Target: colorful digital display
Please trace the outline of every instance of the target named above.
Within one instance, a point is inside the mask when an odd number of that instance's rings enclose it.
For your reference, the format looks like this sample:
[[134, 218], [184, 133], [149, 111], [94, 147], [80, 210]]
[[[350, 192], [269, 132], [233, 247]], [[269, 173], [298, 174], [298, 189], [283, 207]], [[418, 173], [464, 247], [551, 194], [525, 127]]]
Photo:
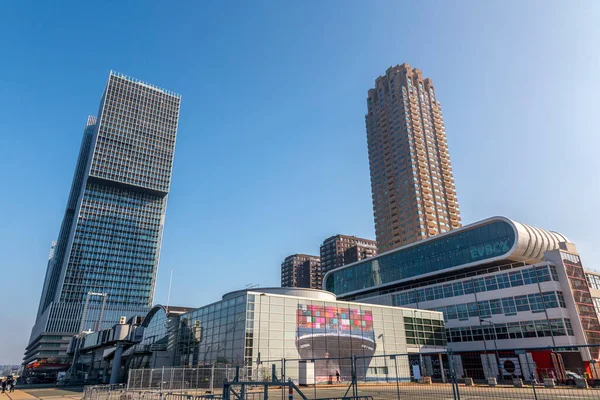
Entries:
[[361, 332], [364, 333], [373, 333], [373, 317], [371, 311], [358, 309], [346, 308], [340, 308], [332, 306], [306, 305], [299, 303], [297, 313], [297, 323], [298, 329], [303, 331], [310, 330], [320, 332], [348, 334]]

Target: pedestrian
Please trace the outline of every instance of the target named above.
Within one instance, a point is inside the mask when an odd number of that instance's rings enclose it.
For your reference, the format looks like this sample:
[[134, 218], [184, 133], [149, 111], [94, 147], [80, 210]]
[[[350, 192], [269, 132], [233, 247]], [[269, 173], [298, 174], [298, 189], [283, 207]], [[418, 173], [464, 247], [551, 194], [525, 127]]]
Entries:
[[340, 383], [340, 375], [339, 371], [336, 370], [336, 382], [339, 383]]
[[6, 383], [6, 388], [9, 393], [12, 386], [12, 382], [11, 378], [7, 378]]
[[2, 383], [2, 393], [5, 393], [7, 382], [6, 384], [6, 380], [3, 380]]
[[13, 378], [11, 381], [10, 391], [8, 392], [14, 392], [16, 384], [16, 378]]

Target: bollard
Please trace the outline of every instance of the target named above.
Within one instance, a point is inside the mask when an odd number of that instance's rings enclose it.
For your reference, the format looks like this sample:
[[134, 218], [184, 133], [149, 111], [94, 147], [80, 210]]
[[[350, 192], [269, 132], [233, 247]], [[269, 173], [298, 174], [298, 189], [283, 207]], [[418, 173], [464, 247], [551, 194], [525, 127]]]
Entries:
[[523, 380], [520, 378], [513, 378], [513, 386], [516, 388], [522, 388], [523, 386]]
[[497, 384], [497, 378], [493, 377], [489, 377], [491, 378], [488, 378], [488, 383], [490, 387], [495, 387]]
[[464, 382], [465, 386], [473, 386], [473, 380], [474, 379], [466, 377], [468, 378], [464, 378]]
[[544, 381], [544, 387], [547, 388], [553, 388], [555, 387], [555, 383], [554, 379], [550, 378], [544, 378], [543, 383]]
[[581, 389], [586, 389], [588, 388], [588, 384], [586, 379], [580, 378], [576, 378], [575, 381], [576, 388]]

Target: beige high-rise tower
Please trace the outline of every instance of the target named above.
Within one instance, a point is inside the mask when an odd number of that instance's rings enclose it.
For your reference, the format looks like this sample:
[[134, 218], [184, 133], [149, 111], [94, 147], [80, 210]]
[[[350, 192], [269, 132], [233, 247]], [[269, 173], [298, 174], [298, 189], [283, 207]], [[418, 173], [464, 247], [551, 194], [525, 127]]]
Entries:
[[406, 64], [388, 68], [385, 75], [376, 79], [375, 88], [368, 91], [366, 123], [377, 248], [380, 253], [460, 227], [461, 221], [441, 110], [432, 81], [428, 78], [424, 79], [421, 71]]

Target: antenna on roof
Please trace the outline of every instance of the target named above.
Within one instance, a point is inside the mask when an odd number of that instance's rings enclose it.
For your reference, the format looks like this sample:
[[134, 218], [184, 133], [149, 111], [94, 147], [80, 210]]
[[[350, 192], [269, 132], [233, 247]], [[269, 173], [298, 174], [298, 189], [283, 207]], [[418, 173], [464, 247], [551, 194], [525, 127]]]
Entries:
[[173, 269], [171, 269], [170, 274], [170, 279], [169, 283], [168, 296], [166, 306], [166, 313], [168, 316], [168, 309], [170, 301], [171, 290], [173, 273]]

